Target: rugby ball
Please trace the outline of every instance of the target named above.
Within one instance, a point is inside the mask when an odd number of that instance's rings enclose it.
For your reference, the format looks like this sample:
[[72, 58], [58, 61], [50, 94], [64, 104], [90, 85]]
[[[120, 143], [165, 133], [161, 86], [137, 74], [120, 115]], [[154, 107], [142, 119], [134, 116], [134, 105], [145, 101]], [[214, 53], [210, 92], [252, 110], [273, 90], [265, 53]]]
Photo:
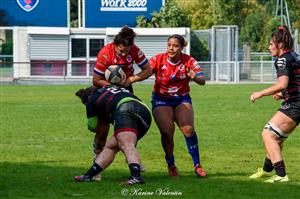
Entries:
[[111, 84], [119, 84], [126, 76], [122, 68], [118, 65], [112, 65], [108, 67], [105, 71], [105, 77], [106, 81], [107, 81]]

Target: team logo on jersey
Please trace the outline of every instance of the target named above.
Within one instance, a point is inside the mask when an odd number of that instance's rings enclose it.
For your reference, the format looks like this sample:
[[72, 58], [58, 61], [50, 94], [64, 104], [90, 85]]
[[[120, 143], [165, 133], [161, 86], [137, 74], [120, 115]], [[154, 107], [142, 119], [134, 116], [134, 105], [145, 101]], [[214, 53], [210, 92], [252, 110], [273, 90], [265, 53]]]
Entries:
[[278, 68], [282, 70], [286, 67], [286, 60], [283, 56], [283, 58], [279, 58], [277, 59], [277, 63], [276, 63]]
[[132, 56], [131, 55], [127, 55], [126, 59], [128, 63], [129, 62], [132, 62]]
[[175, 80], [176, 78], [176, 74], [171, 74], [170, 76], [170, 80]]
[[166, 70], [167, 68], [164, 64], [161, 69], [162, 70]]
[[181, 71], [185, 71], [185, 65], [181, 64], [179, 67], [180, 72]]
[[32, 10], [38, 5], [39, 1], [40, 0], [16, 0], [18, 4], [24, 11], [29, 12]]

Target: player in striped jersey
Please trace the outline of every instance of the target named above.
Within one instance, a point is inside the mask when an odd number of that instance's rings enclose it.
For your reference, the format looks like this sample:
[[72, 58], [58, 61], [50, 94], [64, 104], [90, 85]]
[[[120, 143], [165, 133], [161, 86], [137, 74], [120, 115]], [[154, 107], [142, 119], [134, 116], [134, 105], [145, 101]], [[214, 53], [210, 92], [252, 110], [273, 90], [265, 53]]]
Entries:
[[147, 132], [151, 123], [151, 115], [146, 105], [140, 101], [137, 97], [128, 91], [127, 89], [111, 85], [108, 85], [95, 91], [95, 87], [90, 87], [86, 89], [80, 89], [76, 94], [81, 98], [82, 102], [86, 105], [86, 109], [88, 121], [88, 128], [92, 130], [97, 128], [98, 124], [97, 120], [100, 120], [106, 123], [110, 123], [114, 125], [114, 134], [106, 143], [102, 151], [97, 156], [92, 166], [85, 174], [86, 175], [75, 176], [75, 180], [79, 182], [84, 182], [93, 181], [94, 176], [100, 173], [112, 163], [117, 152], [122, 151], [126, 158], [131, 175], [126, 184], [143, 184], [144, 180], [140, 173], [141, 172], [140, 163], [140, 157], [136, 147], [137, 141], [143, 137]]
[[[269, 49], [273, 57], [277, 57], [275, 61], [275, 66], [277, 73], [277, 83], [261, 91], [252, 93], [250, 98], [253, 102], [262, 97], [272, 95], [275, 100], [283, 99], [282, 105], [279, 109], [266, 125], [262, 132], [262, 137], [266, 152], [266, 157], [264, 163], [263, 168], [259, 168], [257, 172], [249, 177], [253, 179], [264, 177], [271, 177], [264, 182], [274, 183], [275, 182], [283, 182], [290, 181], [286, 173], [285, 166], [282, 156], [282, 148], [284, 142], [300, 122], [300, 56], [293, 51], [293, 43], [292, 38], [287, 26], [279, 26], [276, 31], [272, 33]], [[275, 175], [271, 174], [274, 169], [275, 171]]]

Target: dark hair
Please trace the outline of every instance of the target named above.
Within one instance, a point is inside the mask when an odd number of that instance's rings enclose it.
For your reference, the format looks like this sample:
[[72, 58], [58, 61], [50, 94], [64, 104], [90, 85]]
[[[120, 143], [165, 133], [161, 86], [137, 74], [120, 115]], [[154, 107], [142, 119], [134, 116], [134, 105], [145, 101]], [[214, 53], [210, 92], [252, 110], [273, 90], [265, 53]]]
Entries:
[[80, 101], [84, 104], [88, 104], [87, 103], [89, 100], [90, 95], [91, 95], [95, 92], [97, 88], [93, 86], [91, 86], [89, 87], [84, 89], [80, 89], [74, 94], [77, 96], [82, 100]]
[[120, 31], [114, 38], [114, 42], [116, 45], [120, 45], [121, 44], [125, 46], [125, 47], [132, 46], [134, 42], [134, 38], [136, 37], [136, 33], [132, 30], [134, 29], [129, 28], [128, 26], [124, 26]]
[[186, 44], [185, 40], [183, 36], [176, 34], [172, 34], [174, 35], [169, 36], [168, 41], [172, 38], [174, 38], [178, 40], [181, 46], [181, 47], [185, 47], [186, 45]]
[[286, 50], [292, 50], [293, 48], [293, 40], [290, 32], [287, 26], [283, 25], [285, 26], [278, 26], [276, 30], [272, 33], [272, 38], [277, 47], [277, 45], [280, 43], [284, 44], [283, 45], [283, 49]]

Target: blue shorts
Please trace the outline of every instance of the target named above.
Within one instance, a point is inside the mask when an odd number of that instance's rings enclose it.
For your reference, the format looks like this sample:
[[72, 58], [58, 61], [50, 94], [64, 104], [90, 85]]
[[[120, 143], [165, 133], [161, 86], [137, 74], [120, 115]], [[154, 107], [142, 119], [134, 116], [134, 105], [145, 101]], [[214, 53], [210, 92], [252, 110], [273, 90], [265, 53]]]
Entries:
[[152, 106], [152, 112], [156, 107], [163, 106], [171, 106], [169, 107], [175, 108], [181, 104], [184, 103], [188, 103], [192, 104], [192, 101], [190, 96], [188, 95], [181, 96], [167, 97], [163, 97], [158, 95], [154, 93], [152, 93], [152, 102], [151, 100]]

